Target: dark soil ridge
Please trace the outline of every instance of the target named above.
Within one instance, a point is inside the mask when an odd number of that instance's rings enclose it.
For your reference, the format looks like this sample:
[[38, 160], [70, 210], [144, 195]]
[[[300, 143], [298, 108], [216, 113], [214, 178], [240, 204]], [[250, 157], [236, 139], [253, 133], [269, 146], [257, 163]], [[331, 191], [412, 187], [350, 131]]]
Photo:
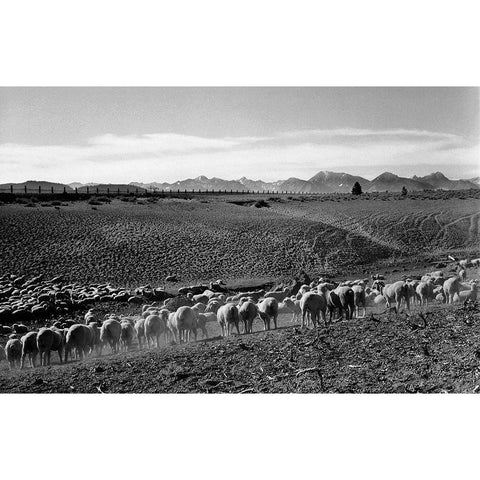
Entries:
[[0, 392], [57, 393], [406, 393], [467, 393], [480, 391], [480, 310], [478, 304], [465, 307], [436, 307], [425, 323], [418, 313], [408, 318], [404, 315], [379, 315], [362, 320], [342, 321], [334, 324], [328, 329], [304, 330], [294, 327], [222, 339], [217, 338], [210, 341], [146, 351], [136, 351], [50, 367], [3, 372], [0, 376]]

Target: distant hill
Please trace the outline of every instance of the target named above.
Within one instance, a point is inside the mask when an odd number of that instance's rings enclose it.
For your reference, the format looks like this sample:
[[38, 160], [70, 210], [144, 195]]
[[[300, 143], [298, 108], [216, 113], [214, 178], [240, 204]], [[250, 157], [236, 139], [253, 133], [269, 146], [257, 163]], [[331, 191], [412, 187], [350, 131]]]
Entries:
[[366, 191], [371, 192], [391, 191], [392, 192], [401, 191], [404, 186], [409, 191], [415, 191], [427, 189], [432, 189], [432, 187], [429, 183], [419, 180], [411, 178], [401, 177], [389, 172], [385, 172], [380, 175], [371, 181], [370, 185]]
[[68, 192], [72, 192], [74, 191], [70, 186], [58, 183], [51, 182], [45, 181], [30, 180], [20, 183], [10, 183], [0, 184], [0, 191], [10, 191], [11, 184], [13, 187], [13, 193], [23, 193], [25, 190], [25, 185], [27, 188], [27, 193], [34, 193], [38, 192], [40, 187], [43, 192], [51, 192], [52, 188], [54, 189], [54, 193], [62, 193], [64, 190]]
[[413, 179], [421, 182], [425, 182], [431, 185], [432, 189], [454, 190], [458, 190], [474, 188], [478, 188], [479, 185], [467, 180], [451, 180], [446, 177], [442, 172], [436, 172], [422, 177], [412, 176]]
[[87, 193], [87, 188], [90, 193], [96, 193], [97, 189], [98, 189], [99, 194], [106, 194], [109, 190], [111, 194], [117, 192], [115, 191], [120, 191], [120, 193], [125, 193], [128, 191], [132, 194], [137, 188], [139, 192], [143, 193], [147, 190], [143, 188], [131, 185], [123, 184], [96, 184], [93, 186], [85, 186], [78, 188], [78, 193]]
[[476, 185], [476, 186], [480, 186], [480, 177], [477, 177], [467, 180], [468, 181]]
[[350, 193], [355, 182], [359, 182], [363, 190], [367, 190], [371, 182], [362, 177], [350, 175], [346, 173], [342, 173], [326, 171], [321, 171], [314, 176], [308, 181], [312, 186], [312, 191], [319, 193], [341, 192], [346, 193]]

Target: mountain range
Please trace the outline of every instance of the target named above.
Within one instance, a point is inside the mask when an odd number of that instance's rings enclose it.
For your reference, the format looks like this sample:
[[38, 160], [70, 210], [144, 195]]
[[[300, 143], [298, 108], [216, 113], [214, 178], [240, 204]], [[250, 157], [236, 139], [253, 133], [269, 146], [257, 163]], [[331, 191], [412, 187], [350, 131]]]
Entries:
[[149, 190], [163, 190], [167, 191], [180, 190], [232, 190], [236, 191], [255, 190], [300, 192], [311, 193], [350, 193], [355, 182], [359, 182], [364, 192], [401, 191], [403, 187], [410, 191], [419, 191], [428, 189], [459, 190], [480, 188], [480, 179], [464, 180], [450, 180], [439, 171], [423, 177], [413, 176], [412, 178], [402, 177], [386, 171], [372, 180], [368, 180], [362, 177], [339, 172], [321, 171], [311, 178], [307, 180], [294, 177], [273, 182], [265, 182], [261, 180], [251, 180], [245, 177], [238, 180], [225, 180], [214, 177], [210, 179], [204, 176], [178, 181], [170, 184], [154, 182], [150, 183], [133, 182], [130, 184]]
[[26, 185], [29, 191], [41, 187], [44, 192], [53, 188], [57, 191], [65, 189], [69, 193], [76, 189], [80, 192], [87, 192], [87, 185], [92, 193], [93, 187], [97, 187], [102, 191], [109, 189], [113, 192], [118, 189], [123, 192], [132, 187], [149, 191], [208, 190], [247, 191], [247, 190], [279, 192], [285, 191], [292, 192], [319, 193], [350, 193], [355, 182], [359, 182], [364, 192], [399, 191], [404, 187], [409, 191], [434, 190], [438, 189], [451, 190], [476, 189], [480, 188], [480, 177], [473, 178], [468, 180], [450, 180], [442, 172], [437, 172], [421, 177], [415, 175], [410, 178], [399, 176], [389, 172], [385, 172], [372, 180], [368, 180], [362, 177], [339, 172], [321, 171], [307, 180], [294, 177], [272, 182], [265, 182], [261, 180], [254, 180], [243, 177], [237, 180], [225, 180], [217, 177], [209, 178], [205, 176], [182, 180], [172, 183], [151, 182], [151, 183], [132, 182], [128, 184], [106, 184], [74, 182], [66, 185], [52, 182], [30, 180], [26, 182], [14, 184], [7, 183], [0, 185], [0, 191], [8, 191], [13, 184], [15, 193], [22, 191]]

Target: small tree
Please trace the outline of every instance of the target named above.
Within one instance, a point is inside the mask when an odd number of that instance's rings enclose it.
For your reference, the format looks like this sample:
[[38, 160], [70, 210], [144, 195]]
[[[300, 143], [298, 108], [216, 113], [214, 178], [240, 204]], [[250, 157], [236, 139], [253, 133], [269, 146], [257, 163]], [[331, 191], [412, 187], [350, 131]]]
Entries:
[[362, 194], [362, 190], [361, 186], [358, 181], [353, 185], [352, 190], [352, 194], [355, 195], [360, 195]]
[[401, 192], [402, 196], [406, 196], [408, 192], [405, 186], [404, 187], [403, 185], [402, 190]]

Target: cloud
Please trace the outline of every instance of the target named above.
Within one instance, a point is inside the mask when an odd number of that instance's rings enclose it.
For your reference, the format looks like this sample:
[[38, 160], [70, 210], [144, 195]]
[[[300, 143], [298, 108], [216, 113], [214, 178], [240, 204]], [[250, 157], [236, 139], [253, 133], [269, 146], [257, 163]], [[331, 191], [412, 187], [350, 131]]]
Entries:
[[329, 130], [305, 130], [282, 132], [268, 136], [212, 138], [165, 133], [120, 136], [113, 134], [92, 137], [82, 145], [28, 145], [0, 144], [0, 164], [5, 182], [17, 182], [35, 178], [62, 182], [81, 181], [115, 182], [146, 181], [170, 181], [201, 175], [214, 176], [230, 179], [248, 176], [271, 181], [292, 176], [308, 179], [320, 170], [348, 171], [349, 173], [372, 177], [386, 170], [402, 175], [424, 174], [439, 170], [454, 178], [478, 175], [479, 145], [471, 145], [461, 136], [448, 133], [401, 129], [379, 130], [341, 128]]

